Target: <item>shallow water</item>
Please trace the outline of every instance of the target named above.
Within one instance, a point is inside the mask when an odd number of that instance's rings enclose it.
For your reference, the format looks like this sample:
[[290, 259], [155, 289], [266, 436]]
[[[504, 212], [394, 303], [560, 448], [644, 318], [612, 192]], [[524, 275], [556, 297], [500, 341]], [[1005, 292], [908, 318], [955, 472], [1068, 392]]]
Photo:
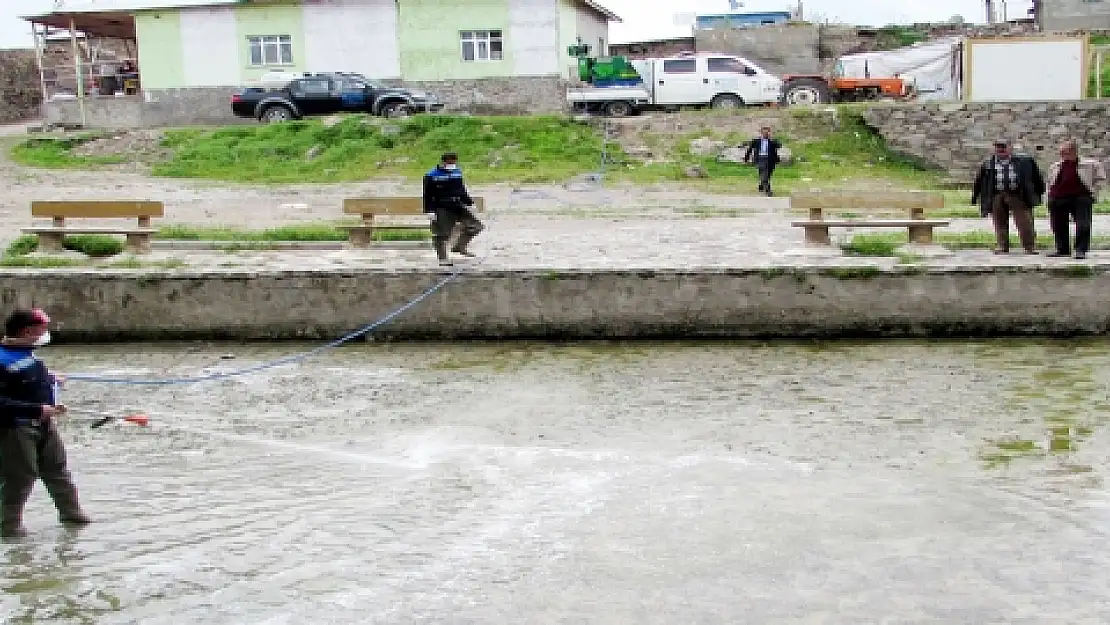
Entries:
[[[610, 625], [725, 623], [1110, 623], [1110, 498], [1107, 494], [1110, 341], [973, 341], [969, 342], [596, 344], [356, 345], [284, 368], [218, 382], [157, 388], [71, 382], [64, 395], [73, 408], [148, 413], [150, 428], [116, 424], [90, 431], [87, 418], [73, 416], [62, 428], [86, 506], [99, 522], [78, 532], [59, 528], [41, 484], [28, 508], [29, 539], [0, 544], [0, 613], [5, 623], [268, 623], [596, 623]], [[52, 347], [42, 353], [59, 371], [149, 376], [187, 375], [244, 367], [308, 346], [223, 346]]]

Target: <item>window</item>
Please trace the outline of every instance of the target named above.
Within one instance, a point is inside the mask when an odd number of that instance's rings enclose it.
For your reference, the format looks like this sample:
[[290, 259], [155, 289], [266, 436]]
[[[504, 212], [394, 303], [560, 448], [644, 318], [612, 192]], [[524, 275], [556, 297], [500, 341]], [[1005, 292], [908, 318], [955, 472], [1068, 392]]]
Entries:
[[690, 59], [688, 60], [665, 60], [663, 68], [664, 73], [671, 74], [691, 74], [696, 73], [696, 59]]
[[737, 59], [731, 58], [708, 58], [708, 71], [715, 73], [733, 73], [749, 75], [754, 75], [756, 72], [745, 64]]
[[606, 47], [604, 38], [599, 38], [598, 56], [608, 56], [608, 50]]
[[460, 32], [462, 57], [463, 61], [498, 61], [503, 60], [503, 38], [501, 30], [489, 30], [487, 31], [464, 31]]
[[255, 66], [284, 65], [293, 65], [293, 58], [291, 36], [287, 35], [273, 35], [271, 36], [254, 36], [248, 37], [250, 56], [250, 65]]

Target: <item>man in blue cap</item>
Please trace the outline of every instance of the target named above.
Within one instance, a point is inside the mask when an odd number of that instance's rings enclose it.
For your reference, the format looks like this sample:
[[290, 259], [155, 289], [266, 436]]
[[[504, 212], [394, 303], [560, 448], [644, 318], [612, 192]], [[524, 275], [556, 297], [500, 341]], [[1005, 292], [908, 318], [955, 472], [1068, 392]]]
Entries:
[[475, 255], [467, 250], [468, 243], [483, 230], [484, 226], [474, 215], [470, 209], [475, 203], [469, 194], [464, 183], [462, 173], [458, 166], [458, 155], [452, 151], [442, 155], [441, 162], [423, 177], [423, 198], [424, 212], [429, 216], [434, 245], [440, 266], [452, 266], [445, 247], [457, 224], [461, 229], [457, 240], [451, 251], [470, 258]]
[[55, 505], [62, 523], [74, 525], [85, 525], [91, 521], [80, 507], [77, 488], [68, 469], [64, 445], [53, 419], [66, 413], [65, 406], [58, 403], [55, 393], [59, 380], [35, 354], [35, 349], [50, 343], [49, 316], [39, 308], [14, 310], [5, 321], [4, 338], [0, 342], [0, 537], [17, 537], [27, 535], [23, 523], [23, 511], [37, 480], [42, 480]]

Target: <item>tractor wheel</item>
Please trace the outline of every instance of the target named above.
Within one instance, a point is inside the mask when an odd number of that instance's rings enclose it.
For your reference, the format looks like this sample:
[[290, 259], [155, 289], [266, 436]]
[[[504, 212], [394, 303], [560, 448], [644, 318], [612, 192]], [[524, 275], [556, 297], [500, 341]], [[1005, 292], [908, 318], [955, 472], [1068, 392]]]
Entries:
[[830, 101], [829, 87], [827, 83], [816, 79], [803, 78], [788, 82], [784, 87], [783, 100], [786, 105], [809, 105], [824, 104]]

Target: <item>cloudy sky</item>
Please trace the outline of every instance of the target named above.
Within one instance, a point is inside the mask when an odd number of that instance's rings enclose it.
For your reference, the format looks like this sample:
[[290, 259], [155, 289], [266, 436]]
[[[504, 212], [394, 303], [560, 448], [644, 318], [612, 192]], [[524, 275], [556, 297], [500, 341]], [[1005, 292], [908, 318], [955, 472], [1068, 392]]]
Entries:
[[[833, 21], [864, 25], [878, 25], [946, 20], [954, 15], [962, 15], [967, 21], [980, 22], [984, 20], [982, 0], [803, 0], [806, 17], [821, 16]], [[682, 13], [723, 13], [729, 10], [728, 0], [599, 0], [621, 16], [625, 23], [611, 25], [611, 41], [620, 42], [688, 35], [690, 28], [675, 25], [675, 15]], [[18, 16], [47, 12], [52, 8], [52, 0], [0, 0], [0, 48], [31, 47], [30, 27]], [[786, 10], [797, 0], [746, 0], [743, 11]], [[1010, 17], [1022, 17], [1031, 5], [1031, 0], [1009, 0]]]

